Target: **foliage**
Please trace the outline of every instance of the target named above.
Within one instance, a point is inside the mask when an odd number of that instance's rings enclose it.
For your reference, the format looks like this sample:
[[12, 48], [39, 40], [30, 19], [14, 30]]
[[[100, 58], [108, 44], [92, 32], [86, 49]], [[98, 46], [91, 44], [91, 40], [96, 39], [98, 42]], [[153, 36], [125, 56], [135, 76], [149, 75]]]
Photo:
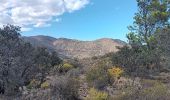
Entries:
[[100, 90], [103, 90], [104, 88], [105, 87], [109, 85], [109, 84], [113, 85], [113, 82], [119, 78], [123, 73], [124, 72], [122, 68], [118, 67], [110, 67], [110, 64], [105, 63], [108, 61], [103, 61], [105, 62], [98, 62], [98, 64], [87, 71], [86, 75], [86, 79], [90, 86], [96, 88]]
[[113, 56], [113, 63], [124, 67], [128, 73], [132, 72], [133, 73], [142, 74], [142, 76], [147, 73], [148, 73], [161, 70], [160, 65], [161, 67], [162, 58], [162, 54], [161, 56], [162, 51], [161, 50], [157, 45], [159, 41], [156, 37], [156, 33], [160, 30], [161, 30], [168, 26], [169, 22], [168, 21], [170, 16], [169, 15], [169, 4], [167, 1], [157, 0], [137, 0], [138, 10], [134, 17], [134, 24], [131, 26], [129, 26], [130, 33], [127, 36], [127, 37], [129, 41], [130, 47], [124, 47], [120, 49], [120, 52], [119, 52]]
[[70, 76], [71, 77], [79, 77], [82, 73], [81, 74], [82, 70], [81, 72], [82, 69], [78, 68], [74, 68], [74, 69], [69, 70], [66, 75]]
[[64, 62], [65, 63], [55, 66], [54, 70], [55, 69], [57, 72], [61, 73], [65, 73], [74, 68], [75, 68], [72, 64]]
[[115, 78], [117, 78], [121, 76], [123, 72], [124, 71], [120, 68], [118, 67], [114, 67], [110, 69], [108, 69], [108, 71], [109, 75]]
[[112, 56], [112, 61], [114, 66], [121, 66], [125, 72], [125, 74], [131, 75], [134, 76], [146, 76], [150, 73], [152, 73], [158, 71], [159, 71], [160, 67], [160, 56], [158, 52], [157, 50], [157, 52], [153, 51], [148, 51], [143, 47], [138, 48], [134, 49], [133, 47], [133, 49], [127, 46], [124, 47], [119, 49], [121, 50], [119, 51]]
[[144, 88], [147, 88], [152, 87], [158, 84], [160, 84], [162, 83], [156, 80], [144, 79], [143, 78], [142, 83]]
[[168, 100], [170, 96], [170, 94], [166, 85], [163, 84], [158, 82], [159, 83], [157, 83], [152, 86], [147, 88], [143, 88], [142, 90], [133, 89], [129, 89], [121, 94], [119, 95], [115, 98], [113, 99], [120, 100], [137, 100], [135, 99], [140, 100]]
[[[153, 86], [154, 87], [144, 89], [142, 94], [146, 96], [146, 98], [154, 98], [158, 96], [160, 96], [160, 99], [163, 98], [161, 96], [166, 96], [168, 92], [168, 91], [165, 85], [163, 84], [157, 84]], [[151, 97], [152, 96], [154, 97]]]
[[140, 43], [142, 45], [147, 45], [148, 49], [151, 49], [152, 47], [150, 43], [151, 38], [154, 39], [153, 37], [155, 33], [158, 29], [160, 29], [164, 27], [168, 24], [169, 17], [168, 7], [169, 3], [167, 1], [163, 0], [137, 0], [138, 10], [134, 17], [134, 25], [129, 27], [130, 32], [127, 37], [128, 37], [129, 41], [132, 46], [137, 43], [138, 44]]
[[47, 82], [45, 82], [41, 84], [41, 88], [46, 89], [50, 87], [50, 84]]
[[162, 62], [162, 66], [166, 69], [170, 69], [170, 27], [167, 27], [161, 30], [157, 31], [156, 36], [156, 37], [158, 44], [157, 43], [158, 47], [163, 51], [161, 53], [163, 61]]
[[63, 70], [66, 71], [70, 70], [70, 69], [74, 68], [74, 66], [68, 63], [65, 63], [63, 66]]
[[37, 88], [38, 88], [38, 87], [40, 83], [41, 82], [35, 79], [32, 79], [28, 85], [27, 86], [28, 90], [29, 89], [35, 88], [33, 89]]
[[93, 88], [90, 88], [88, 97], [86, 97], [86, 100], [108, 100], [108, 94], [106, 92], [102, 92], [97, 90]]
[[108, 85], [109, 79], [107, 72], [107, 69], [106, 69], [101, 66], [96, 67], [91, 69], [89, 69], [91, 70], [87, 72], [86, 77], [87, 81], [93, 86], [98, 89], [102, 89], [103, 88], [107, 85]]
[[51, 88], [52, 92], [51, 90], [52, 95], [56, 97], [56, 98], [53, 99], [59, 98], [57, 99], [62, 100], [77, 100], [78, 98], [79, 80], [78, 82], [76, 79], [67, 77], [68, 76], [62, 76], [54, 78], [52, 83], [51, 86], [52, 84]]
[[[57, 55], [51, 55], [55, 53], [50, 53], [47, 49], [38, 47], [34, 47], [29, 43], [25, 43], [20, 36], [20, 28], [12, 25], [7, 25], [2, 28], [0, 28], [0, 63], [0, 84], [2, 84], [0, 87], [0, 89], [4, 90], [4, 93], [7, 95], [11, 95], [17, 93], [20, 86], [25, 86], [29, 84], [32, 79], [37, 79], [40, 81], [40, 85], [43, 82], [46, 75], [50, 68], [51, 69], [53, 66], [54, 62], [58, 62], [54, 64], [58, 64], [62, 61], [58, 58], [57, 59]], [[35, 78], [40, 74], [41, 78]], [[54, 57], [55, 59], [55, 60], [53, 59]]]
[[58, 57], [58, 53], [53, 51], [51, 54], [51, 58], [50, 56], [51, 62], [52, 67], [53, 66], [58, 65], [64, 62]]

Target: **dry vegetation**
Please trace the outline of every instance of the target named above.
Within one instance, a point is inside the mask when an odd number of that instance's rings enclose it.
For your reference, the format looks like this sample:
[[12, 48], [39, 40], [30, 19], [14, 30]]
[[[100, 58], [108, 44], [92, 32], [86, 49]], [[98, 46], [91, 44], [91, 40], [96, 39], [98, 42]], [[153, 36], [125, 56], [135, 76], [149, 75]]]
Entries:
[[159, 0], [137, 0], [139, 10], [134, 17], [134, 25], [129, 27], [131, 32], [127, 35], [129, 41], [129, 45], [119, 48], [117, 52], [111, 53], [101, 56], [83, 59], [61, 59], [56, 52], [40, 47], [35, 47], [21, 39], [20, 32], [20, 28], [15, 26], [9, 25], [0, 28], [0, 100], [169, 100], [170, 96], [170, 61], [170, 41], [169, 8], [170, 2]]

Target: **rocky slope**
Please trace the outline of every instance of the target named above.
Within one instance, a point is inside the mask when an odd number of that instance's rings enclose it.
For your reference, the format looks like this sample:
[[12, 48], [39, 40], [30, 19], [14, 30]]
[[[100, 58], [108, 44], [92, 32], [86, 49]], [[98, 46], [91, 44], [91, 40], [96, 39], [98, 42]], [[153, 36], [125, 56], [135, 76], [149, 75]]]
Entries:
[[115, 47], [121, 47], [125, 45], [126, 45], [126, 43], [120, 40], [116, 39], [104, 38], [93, 41], [82, 41], [70, 39], [63, 38], [59, 38], [57, 39], [52, 37], [46, 36], [33, 36], [29, 37], [23, 37], [23, 39], [28, 42], [29, 42], [35, 46], [42, 46], [46, 47], [50, 50], [54, 50], [58, 52], [60, 56], [71, 58], [86, 58], [96, 56], [101, 56], [107, 53], [113, 52], [117, 52], [115, 51], [119, 50]]

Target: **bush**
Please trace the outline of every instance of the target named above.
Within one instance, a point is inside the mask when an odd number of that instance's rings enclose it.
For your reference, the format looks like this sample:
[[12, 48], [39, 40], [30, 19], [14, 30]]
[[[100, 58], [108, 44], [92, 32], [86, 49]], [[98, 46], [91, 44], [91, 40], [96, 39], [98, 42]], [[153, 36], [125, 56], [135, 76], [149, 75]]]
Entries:
[[73, 68], [74, 68], [74, 66], [68, 63], [64, 63], [66, 64], [63, 64], [63, 71], [67, 72], [68, 71]]
[[167, 87], [163, 84], [157, 84], [152, 87], [148, 88], [147, 88], [142, 91], [141, 95], [144, 95], [142, 96], [149, 100], [159, 100], [163, 99], [166, 100], [164, 98], [168, 99], [167, 96], [169, 95], [170, 98], [170, 93], [168, 91]]
[[41, 84], [41, 88], [46, 89], [50, 87], [50, 84], [47, 82], [45, 82]]
[[78, 82], [76, 79], [65, 76], [62, 76], [54, 78], [52, 83], [50, 84], [52, 85], [51, 88], [51, 93], [54, 97], [55, 96], [54, 100], [56, 99], [59, 100], [57, 99], [62, 100], [77, 100], [78, 98], [79, 80]]
[[138, 76], [142, 77], [145, 77], [150, 74], [153, 74], [160, 71], [160, 60], [161, 62], [160, 58], [159, 51], [155, 50], [147, 50], [147, 48], [145, 46], [133, 48], [126, 46], [122, 48], [120, 48], [120, 51], [119, 51], [112, 56], [112, 61], [114, 66], [120, 66], [124, 69], [125, 73], [131, 76], [140, 77]]
[[123, 71], [121, 68], [117, 67], [112, 67], [114, 68], [108, 69], [108, 72], [109, 76], [110, 76], [114, 78], [118, 78], [122, 75]]
[[97, 68], [92, 68], [91, 70], [87, 72], [86, 77], [88, 83], [94, 87], [98, 89], [102, 89], [106, 86], [107, 86], [109, 82], [109, 78], [108, 75], [107, 70], [106, 70], [102, 67], [95, 67]]
[[169, 100], [170, 96], [170, 94], [166, 85], [158, 82], [156, 84], [154, 83], [156, 85], [151, 86], [153, 87], [144, 88], [141, 90], [136, 89], [132, 88], [131, 88], [127, 90], [113, 99], [118, 100]]
[[97, 90], [93, 88], [92, 87], [89, 91], [89, 93], [87, 97], [86, 96], [86, 100], [108, 100], [108, 94], [106, 92], [102, 92]]
[[39, 86], [41, 82], [38, 80], [34, 79], [33, 78], [27, 86], [28, 89], [37, 88], [39, 87], [37, 86]]
[[73, 77], [79, 77], [81, 74], [81, 70], [83, 70], [79, 68], [76, 68], [69, 70], [67, 73], [68, 76]]
[[156, 35], [156, 39], [158, 43], [157, 44], [160, 49], [161, 47], [162, 53], [161, 51], [163, 59], [163, 63], [162, 64], [164, 68], [169, 70], [170, 68], [170, 27], [166, 27], [168, 28], [165, 28], [161, 30], [158, 31]]
[[3, 94], [7, 95], [11, 95], [16, 94], [19, 92], [19, 87], [25, 86], [29, 84], [32, 79], [35, 79], [38, 74], [41, 74], [42, 78], [37, 81], [40, 81], [40, 83], [44, 82], [44, 78], [45, 78], [49, 70], [52, 68], [54, 64], [58, 64], [62, 62], [61, 61], [55, 53], [50, 53], [47, 49], [33, 46], [29, 43], [24, 42], [21, 37], [20, 34], [20, 28], [12, 25], [7, 25], [2, 28], [0, 28], [0, 67], [0, 84], [2, 84], [0, 87], [4, 92]]
[[73, 65], [68, 63], [63, 63], [65, 64], [61, 64], [54, 67], [54, 71], [55, 70], [60, 73], [65, 73], [74, 68], [74, 66]]
[[149, 88], [154, 86], [158, 84], [160, 84], [162, 83], [156, 80], [145, 79], [144, 78], [141, 82], [144, 88]]

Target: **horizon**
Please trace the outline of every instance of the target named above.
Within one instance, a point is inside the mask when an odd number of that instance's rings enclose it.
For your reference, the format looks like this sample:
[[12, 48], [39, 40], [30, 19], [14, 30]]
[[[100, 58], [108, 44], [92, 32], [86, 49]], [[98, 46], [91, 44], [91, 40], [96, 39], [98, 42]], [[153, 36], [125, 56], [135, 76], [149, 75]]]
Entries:
[[121, 40], [122, 42], [126, 42], [126, 43], [128, 42], [120, 39], [118, 39], [106, 37], [97, 38], [93, 40], [83, 40], [71, 38], [59, 37], [57, 38], [52, 36], [44, 35], [34, 35], [32, 36], [21, 36], [24, 37], [29, 37], [27, 38], [32, 37], [39, 37], [39, 36], [52, 38], [59, 39], [68, 39], [73, 40], [86, 42], [89, 41], [95, 41], [103, 39], [108, 39], [117, 40]]
[[10, 0], [3, 0], [0, 4], [1, 17], [0, 22], [0, 26], [7, 24], [12, 24], [17, 25], [22, 27], [21, 30], [22, 30], [21, 35], [24, 36], [34, 36], [41, 35], [48, 36], [56, 38], [64, 38], [80, 40], [85, 41], [90, 41], [105, 38], [119, 39], [127, 42], [126, 34], [129, 32], [127, 28], [128, 26], [133, 24], [133, 16], [137, 11], [137, 7], [136, 0], [128, 0], [123, 2], [123, 3], [119, 0], [107, 0], [103, 1], [95, 0], [64, 0], [66, 1], [58, 0], [54, 0], [50, 1], [44, 0], [45, 1], [38, 0], [33, 2], [32, 0], [28, 1], [21, 1], [19, 0], [14, 2]]

